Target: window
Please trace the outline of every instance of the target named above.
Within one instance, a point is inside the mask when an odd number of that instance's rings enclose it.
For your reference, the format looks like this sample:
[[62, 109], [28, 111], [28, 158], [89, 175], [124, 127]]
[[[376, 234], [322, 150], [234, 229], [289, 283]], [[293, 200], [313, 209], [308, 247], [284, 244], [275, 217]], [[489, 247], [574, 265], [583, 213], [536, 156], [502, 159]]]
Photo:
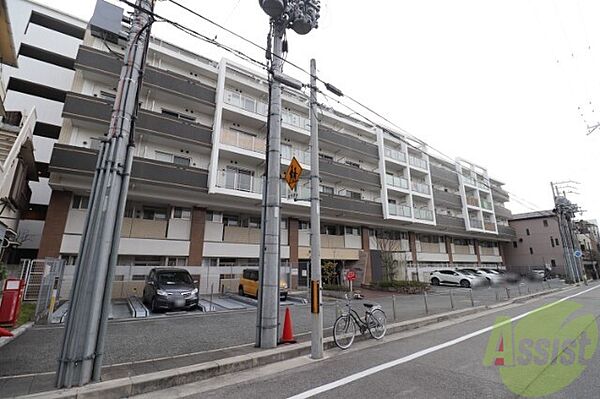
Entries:
[[321, 185], [320, 186], [320, 192], [325, 194], [332, 195], [334, 194], [334, 188], [329, 186]]
[[346, 195], [352, 199], [362, 200], [362, 194], [359, 192], [354, 191], [346, 190]]
[[555, 245], [558, 246], [559, 245], [559, 241], [557, 237], [555, 240]]
[[192, 160], [188, 157], [184, 157], [160, 151], [155, 151], [155, 159], [164, 162], [173, 163], [177, 165], [186, 166], [190, 166]]
[[281, 157], [284, 159], [292, 159], [292, 147], [291, 145], [282, 143], [281, 146]]
[[224, 215], [223, 218], [223, 224], [226, 226], [239, 226], [240, 224], [238, 216], [228, 215]]
[[543, 221], [543, 225], [544, 227], [548, 227], [548, 222], [545, 218]]
[[142, 214], [142, 218], [146, 220], [153, 220], [157, 221], [162, 220], [167, 220], [167, 213], [166, 209], [162, 208], [157, 208], [143, 207]]
[[187, 266], [187, 258], [185, 257], [167, 257], [166, 260], [166, 265], [169, 266], [176, 267], [183, 266]]
[[531, 246], [529, 249], [530, 254], [533, 254], [533, 249]]
[[223, 216], [221, 212], [206, 211], [206, 221], [211, 222], [221, 223], [223, 219]]
[[88, 196], [82, 196], [76, 195], [73, 197], [72, 208], [73, 209], [77, 209], [84, 210], [88, 208], [89, 198]]
[[321, 153], [319, 153], [319, 158], [327, 160], [333, 161], [333, 157], [332, 156]]
[[530, 231], [527, 227], [526, 231], [526, 235], [529, 236], [530, 235]]
[[114, 103], [114, 102], [116, 98], [116, 94], [101, 90], [100, 93], [100, 98], [104, 99], [112, 103]]
[[357, 168], [360, 168], [360, 164], [352, 161], [346, 160], [345, 163], [346, 165]]
[[353, 235], [357, 236], [360, 235], [360, 229], [357, 227], [346, 226], [345, 229], [345, 234], [348, 235]]
[[196, 122], [196, 118], [190, 115], [188, 115], [178, 112], [163, 108], [161, 110], [162, 114], [171, 116], [177, 118], [192, 122]]
[[287, 219], [283, 219], [280, 221], [281, 227], [282, 230], [287, 230], [288, 228], [288, 221]]
[[551, 267], [554, 268], [556, 267], [556, 263], [555, 259], [551, 259]]
[[299, 224], [299, 230], [309, 230], [310, 228], [310, 223], [305, 221], [300, 221]]
[[513, 248], [517, 248], [518, 247], [518, 243], [515, 241], [513, 241]]
[[175, 219], [179, 219], [190, 220], [191, 218], [191, 210], [192, 209], [188, 208], [175, 207], [174, 209], [173, 207], [173, 216], [171, 216]]
[[321, 234], [330, 235], [343, 235], [343, 229], [339, 228], [339, 226], [335, 225], [325, 225], [321, 227]]
[[162, 265], [161, 258], [162, 257], [154, 256], [137, 256], [134, 258], [133, 265], [136, 266], [160, 266]]
[[191, 162], [190, 158], [186, 157], [183, 157], [175, 155], [173, 156], [173, 160], [172, 162], [177, 165], [186, 166], [188, 166], [189, 167]]
[[551, 246], [554, 247], [555, 247], [554, 238], [552, 237], [550, 237]]

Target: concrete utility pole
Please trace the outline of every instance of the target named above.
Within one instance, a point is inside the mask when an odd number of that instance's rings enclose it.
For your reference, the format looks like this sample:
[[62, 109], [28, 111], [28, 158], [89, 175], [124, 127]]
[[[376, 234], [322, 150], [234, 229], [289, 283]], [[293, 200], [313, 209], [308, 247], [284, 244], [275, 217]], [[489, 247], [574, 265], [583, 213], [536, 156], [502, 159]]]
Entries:
[[567, 268], [567, 274], [568, 280], [573, 283], [579, 283], [581, 280], [581, 276], [579, 268], [579, 263], [574, 254], [574, 249], [573, 234], [569, 225], [572, 218], [577, 207], [568, 200], [565, 195], [561, 196], [555, 183], [550, 182], [554, 199], [556, 214], [558, 218], [559, 230], [561, 238], [565, 260]]
[[311, 76], [310, 81], [310, 118], [311, 136], [310, 140], [311, 154], [311, 173], [310, 177], [311, 201], [311, 307], [312, 320], [311, 341], [311, 358], [320, 360], [323, 356], [323, 320], [321, 300], [321, 290], [322, 286], [321, 277], [321, 261], [320, 250], [321, 246], [320, 231], [320, 194], [319, 159], [317, 107], [317, 98], [316, 61], [311, 58], [310, 67]]
[[263, 348], [273, 348], [277, 346], [278, 324], [280, 256], [281, 163], [280, 156], [282, 107], [281, 98], [281, 83], [292, 82], [283, 75], [283, 37], [288, 27], [302, 35], [306, 34], [316, 27], [320, 8], [318, 0], [259, 0], [259, 4], [265, 13], [271, 17], [272, 38], [269, 34], [268, 48], [272, 48], [272, 54], [268, 51], [267, 57], [271, 60], [270, 73], [270, 91], [266, 170], [266, 187], [263, 191], [263, 210], [264, 220], [259, 272], [260, 286], [258, 296], [257, 327], [256, 346]]
[[76, 268], [70, 300], [70, 304], [59, 361], [56, 384], [60, 388], [83, 385], [92, 381], [99, 381], [104, 351], [106, 330], [109, 313], [113, 276], [118, 254], [121, 228], [133, 159], [134, 140], [133, 131], [138, 105], [138, 98], [150, 35], [150, 26], [153, 21], [149, 13], [153, 12], [154, 0], [137, 0], [129, 35], [129, 42], [125, 54], [107, 138], [103, 142], [98, 155], [96, 170], [93, 180], [89, 205], [76, 264]]

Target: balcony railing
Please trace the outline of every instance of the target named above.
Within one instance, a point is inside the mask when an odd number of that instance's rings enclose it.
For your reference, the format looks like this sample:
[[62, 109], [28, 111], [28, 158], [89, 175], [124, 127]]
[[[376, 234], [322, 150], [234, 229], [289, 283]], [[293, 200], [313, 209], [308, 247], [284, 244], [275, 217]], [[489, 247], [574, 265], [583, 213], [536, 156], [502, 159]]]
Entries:
[[412, 217], [410, 207], [406, 205], [396, 204], [388, 204], [388, 207], [390, 215], [395, 216], [408, 217], [408, 218]]
[[429, 195], [430, 193], [430, 188], [427, 184], [414, 181], [412, 181], [411, 184], [412, 190], [417, 192]]
[[[226, 88], [224, 98], [224, 103], [231, 105], [249, 112], [264, 116], [268, 116], [268, 104], [254, 98]], [[282, 112], [282, 123], [294, 126], [304, 130], [310, 130], [310, 119], [285, 109]]]
[[416, 167], [427, 170], [427, 161], [423, 159], [414, 157], [409, 155], [409, 164]]
[[420, 252], [427, 253], [441, 253], [443, 252], [441, 248], [439, 243], [420, 242], [421, 250]]
[[406, 163], [406, 155], [404, 152], [394, 149], [387, 147], [385, 147], [385, 156], [394, 160], [404, 163]]
[[221, 134], [221, 143], [256, 152], [263, 153], [263, 155], [266, 151], [266, 140], [252, 135], [241, 132], [230, 130], [223, 130]]
[[402, 177], [386, 175], [386, 182], [389, 186], [398, 187], [396, 188], [408, 189], [408, 180]]
[[466, 197], [467, 203], [467, 204], [472, 206], [479, 207], [479, 201], [476, 197], [468, 196]]
[[218, 176], [217, 183], [218, 187], [249, 193], [262, 194], [262, 178], [238, 173], [232, 173], [221, 171]]
[[494, 223], [492, 222], [484, 222], [484, 226], [486, 231], [496, 231], [496, 227]]
[[464, 183], [474, 187], [477, 187], [476, 182], [473, 178], [469, 176], [464, 176], [463, 174], [463, 179]]
[[427, 209], [423, 209], [413, 208], [415, 218], [420, 220], [424, 220], [433, 221], [433, 213], [431, 210]]
[[456, 245], [455, 243], [454, 248], [454, 253], [457, 254], [462, 254], [466, 255], [473, 254], [473, 252], [471, 252], [471, 248], [467, 245]]
[[471, 227], [472, 228], [483, 229], [483, 223], [481, 220], [475, 219], [469, 219], [469, 223]]
[[281, 181], [281, 195], [283, 199], [286, 199], [300, 201], [310, 201], [310, 184], [308, 183], [302, 184], [298, 184], [295, 191], [291, 190], [285, 181]]
[[292, 148], [290, 151], [289, 147], [285, 148], [282, 145], [281, 158], [285, 160], [291, 160], [294, 156], [301, 163], [309, 165], [311, 161], [311, 156], [310, 151], [298, 149], [299, 148]]
[[492, 203], [490, 201], [486, 200], [481, 200], [481, 204], [482, 208], [489, 210], [492, 210]]
[[489, 191], [489, 183], [481, 181], [477, 181], [477, 186], [481, 189], [488, 191]]

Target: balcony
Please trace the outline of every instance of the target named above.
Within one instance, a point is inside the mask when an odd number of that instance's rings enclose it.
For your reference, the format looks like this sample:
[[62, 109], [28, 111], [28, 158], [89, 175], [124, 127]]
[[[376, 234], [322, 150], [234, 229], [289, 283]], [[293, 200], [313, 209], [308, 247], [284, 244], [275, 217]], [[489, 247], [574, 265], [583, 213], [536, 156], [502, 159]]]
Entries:
[[[207, 191], [208, 172], [202, 169], [177, 165], [170, 163], [143, 158], [135, 157], [133, 162], [131, 183], [145, 183], [150, 182], [155, 185], [160, 185], [178, 188]], [[98, 151], [85, 148], [56, 143], [54, 147], [49, 167], [51, 172], [55, 172], [69, 174], [93, 174], [95, 169], [98, 155]]]
[[414, 181], [412, 181], [411, 184], [412, 190], [422, 194], [429, 195], [430, 195], [430, 186], [425, 183]]
[[436, 225], [444, 228], [449, 230], [456, 231], [465, 232], [465, 222], [463, 218], [440, 214], [436, 214]]
[[444, 252], [440, 249], [440, 245], [439, 243], [421, 242], [420, 243], [421, 251], [419, 252], [429, 253], [445, 253], [445, 250]]
[[[205, 85], [198, 81], [183, 75], [162, 69], [148, 66], [144, 74], [144, 78], [143, 82], [144, 86], [155, 87], [166, 92], [179, 96], [184, 96], [196, 101], [211, 105], [215, 104], [215, 89]], [[115, 85], [119, 77], [122, 65], [122, 61], [115, 58], [112, 54], [89, 47], [84, 46], [80, 46], [75, 63], [76, 68], [96, 72], [100, 72], [113, 76], [115, 80]]]
[[381, 184], [380, 175], [376, 173], [344, 164], [321, 158], [319, 162], [320, 173], [324, 175], [329, 175], [337, 179], [347, 180], [355, 182], [361, 185], [367, 185], [379, 188]]
[[497, 226], [498, 230], [498, 234], [507, 238], [511, 239], [515, 239], [516, 237], [516, 233], [514, 229], [512, 227], [508, 226], [499, 225]]
[[427, 161], [423, 159], [419, 158], [409, 155], [408, 160], [409, 158], [409, 164], [412, 166], [425, 170], [427, 170]]
[[464, 184], [465, 184], [469, 185], [473, 187], [477, 187], [476, 181], [472, 177], [463, 175], [463, 180]]
[[167, 232], [168, 220], [150, 220], [135, 218], [130, 218], [124, 217], [122, 226], [121, 237], [134, 238], [140, 238], [163, 239], [167, 238]]
[[488, 200], [481, 199], [481, 206], [483, 209], [490, 210], [490, 212], [493, 208], [492, 203]]
[[217, 179], [217, 187], [233, 190], [245, 193], [250, 193], [262, 195], [262, 179], [249, 174], [224, 171], [220, 170], [218, 174]]
[[487, 191], [489, 191], [489, 183], [487, 182], [481, 181], [477, 181], [477, 187], [482, 190]]
[[412, 217], [410, 208], [408, 205], [396, 204], [388, 204], [388, 210], [390, 215], [393, 216], [398, 216], [402, 217], [411, 218]]
[[454, 248], [454, 254], [469, 255], [475, 254], [471, 251], [471, 250], [470, 246], [466, 245], [456, 245], [455, 243]]
[[386, 181], [387, 185], [397, 188], [405, 189], [408, 190], [408, 180], [402, 177], [396, 176], [386, 175]]
[[344, 196], [320, 193], [321, 201], [321, 210], [331, 210], [338, 218], [340, 214], [351, 213], [357, 214], [357, 216], [368, 216], [369, 218], [376, 217], [382, 219], [383, 217], [382, 208], [382, 204], [378, 202], [355, 199]]
[[486, 256], [499, 256], [499, 251], [497, 247], [488, 247], [480, 246], [480, 254]]
[[494, 209], [496, 216], [502, 217], [507, 219], [511, 219], [512, 217], [512, 212], [508, 209], [500, 205], [494, 205]]
[[445, 206], [449, 208], [458, 210], [462, 209], [462, 201], [460, 195], [449, 192], [433, 189], [433, 195], [436, 206], [437, 204]]
[[336, 132], [320, 126], [319, 131], [319, 141], [327, 143], [332, 145], [339, 149], [352, 152], [358, 155], [368, 157], [374, 160], [379, 160], [379, 153], [377, 145], [347, 134]]
[[282, 160], [286, 160], [290, 161], [294, 157], [301, 163], [306, 165], [310, 165], [311, 161], [311, 156], [310, 151], [306, 150], [302, 150], [294, 147], [291, 148], [283, 145], [281, 147], [281, 156]]
[[485, 223], [484, 221], [484, 228], [487, 232], [488, 231], [496, 232], [496, 228], [495, 223], [486, 221]]
[[387, 147], [385, 147], [384, 152], [386, 157], [398, 162], [405, 163], [406, 163], [406, 155], [404, 152], [394, 149]]
[[430, 209], [425, 209], [413, 208], [414, 215], [415, 219], [421, 220], [432, 221], [433, 221], [433, 213]]
[[483, 229], [483, 223], [481, 220], [475, 219], [469, 219], [469, 223], [471, 228], [482, 229]]
[[221, 140], [220, 140], [222, 144], [231, 145], [235, 147], [263, 154], [266, 152], [266, 140], [253, 135], [247, 134], [242, 132], [231, 130], [223, 130], [221, 133]]
[[502, 202], [506, 202], [510, 200], [508, 192], [501, 188], [496, 186], [492, 187], [494, 198]]
[[[147, 133], [177, 140], [182, 140], [208, 146], [212, 143], [212, 128], [154, 112], [140, 108], [135, 128], [137, 133]], [[103, 125], [108, 128], [111, 115], [112, 105], [107, 101], [92, 96], [88, 96], [76, 93], [67, 93], [62, 116], [68, 118], [90, 122]]]
[[295, 191], [290, 189], [288, 185], [285, 181], [281, 181], [281, 195], [283, 199], [303, 201], [307, 204], [309, 204], [311, 194], [310, 187], [310, 183], [302, 184], [298, 183]]
[[430, 166], [431, 178], [433, 183], [436, 183], [449, 186], [449, 187], [453, 187], [458, 189], [459, 185], [459, 181], [458, 176], [456, 172], [445, 168], [436, 166], [432, 164]]
[[466, 199], [468, 205], [476, 207], [479, 207], [479, 202], [478, 198], [471, 196], [467, 196]]

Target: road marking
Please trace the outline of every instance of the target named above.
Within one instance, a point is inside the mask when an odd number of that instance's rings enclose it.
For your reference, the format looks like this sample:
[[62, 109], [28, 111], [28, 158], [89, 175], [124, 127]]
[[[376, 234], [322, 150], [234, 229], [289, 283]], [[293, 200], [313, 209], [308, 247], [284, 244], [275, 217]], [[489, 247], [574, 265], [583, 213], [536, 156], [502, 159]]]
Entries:
[[600, 287], [600, 284], [581, 292], [562, 298], [559, 300], [530, 311], [524, 313], [502, 323], [487, 327], [462, 336], [450, 341], [431, 347], [422, 350], [401, 358], [373, 367], [338, 380], [312, 389], [290, 397], [287, 399], [305, 399], [334, 389], [385, 370], [411, 361], [437, 351], [457, 344], [483, 334], [492, 330], [497, 327], [513, 322], [543, 310], [547, 309], [565, 301], [584, 294]]

